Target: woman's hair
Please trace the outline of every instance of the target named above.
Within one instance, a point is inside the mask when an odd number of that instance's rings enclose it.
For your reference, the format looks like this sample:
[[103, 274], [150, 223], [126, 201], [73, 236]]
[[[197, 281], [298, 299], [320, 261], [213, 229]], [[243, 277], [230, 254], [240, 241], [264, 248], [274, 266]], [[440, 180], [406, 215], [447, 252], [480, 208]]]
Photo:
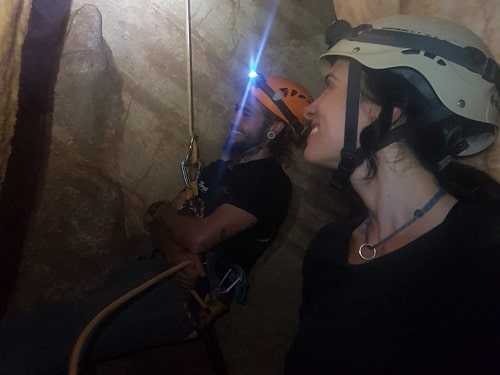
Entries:
[[[436, 98], [430, 99], [422, 94], [415, 86], [406, 79], [401, 69], [395, 71], [387, 70], [377, 70], [363, 67], [361, 95], [363, 100], [367, 99], [381, 106], [389, 105], [401, 109], [403, 121], [406, 122], [408, 131], [403, 142], [426, 169], [433, 173], [445, 189], [458, 198], [464, 198], [474, 196], [486, 189], [484, 198], [500, 199], [500, 185], [487, 174], [476, 169], [457, 162], [446, 163], [450, 155], [456, 155], [463, 145], [463, 131], [480, 127], [481, 123], [466, 119], [453, 113], [445, 108]], [[379, 127], [368, 127], [361, 132], [360, 139], [361, 148], [367, 157], [369, 168], [367, 179], [373, 177], [377, 172], [377, 161], [375, 155], [379, 146], [390, 129], [391, 124], [387, 124], [385, 128]], [[420, 84], [427, 84], [424, 78], [414, 71], [410, 71], [413, 78], [424, 80]], [[431, 115], [437, 111], [440, 114], [433, 119]]]

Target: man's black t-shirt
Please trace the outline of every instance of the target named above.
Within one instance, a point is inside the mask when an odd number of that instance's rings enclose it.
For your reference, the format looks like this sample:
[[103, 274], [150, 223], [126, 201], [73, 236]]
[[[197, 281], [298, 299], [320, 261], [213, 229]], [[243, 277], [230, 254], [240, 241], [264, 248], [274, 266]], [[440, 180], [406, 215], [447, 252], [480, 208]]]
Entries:
[[214, 249], [217, 255], [216, 268], [219, 274], [232, 264], [238, 264], [247, 271], [251, 268], [262, 253], [269, 245], [287, 215], [291, 194], [291, 182], [277, 161], [273, 158], [268, 158], [232, 165], [227, 162], [220, 160], [214, 162], [202, 169], [199, 180], [199, 187], [200, 197], [205, 203], [205, 216], [209, 215], [222, 204], [231, 204], [252, 214], [257, 218], [257, 224], [231, 238], [224, 241]]
[[500, 213], [498, 205], [487, 205], [460, 201], [455, 205], [442, 223], [413, 242], [396, 251], [362, 265], [347, 264], [348, 243], [355, 225], [329, 225], [322, 229], [310, 246], [303, 265], [303, 298], [297, 335], [289, 351], [286, 362], [286, 374], [356, 374], [360, 373], [395, 374], [500, 374]]

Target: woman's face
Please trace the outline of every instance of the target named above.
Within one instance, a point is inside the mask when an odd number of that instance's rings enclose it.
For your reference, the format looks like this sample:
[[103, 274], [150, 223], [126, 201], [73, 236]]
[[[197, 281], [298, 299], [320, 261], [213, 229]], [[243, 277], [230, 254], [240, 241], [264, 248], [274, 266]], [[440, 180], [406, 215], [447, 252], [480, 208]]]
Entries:
[[[307, 140], [307, 144], [304, 154], [305, 159], [309, 162], [330, 168], [337, 168], [340, 160], [340, 156], [344, 143], [344, 132], [346, 109], [347, 87], [349, 62], [346, 60], [337, 60], [331, 67], [325, 79], [325, 88], [321, 95], [306, 109], [306, 116], [312, 123], [312, 130]], [[359, 135], [364, 128], [374, 121], [380, 109], [373, 103], [361, 100], [358, 119], [358, 147], [359, 145]]]

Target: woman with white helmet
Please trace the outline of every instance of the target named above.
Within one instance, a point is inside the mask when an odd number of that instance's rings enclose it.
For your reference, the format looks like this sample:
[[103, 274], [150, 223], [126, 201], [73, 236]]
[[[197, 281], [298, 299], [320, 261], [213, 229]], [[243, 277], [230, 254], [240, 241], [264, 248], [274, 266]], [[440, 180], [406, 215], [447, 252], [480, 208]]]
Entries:
[[334, 22], [326, 35], [331, 48], [320, 58], [325, 66], [326, 89], [305, 111], [313, 126], [304, 154], [308, 161], [334, 170], [336, 183], [352, 187], [364, 204], [363, 216], [348, 222], [331, 224], [323, 228], [311, 244], [303, 262], [304, 289], [298, 330], [286, 360], [286, 374], [328, 374], [379, 373], [387, 374], [432, 373], [500, 373], [500, 298], [500, 221], [499, 186], [485, 174], [457, 163], [456, 159], [481, 152], [495, 142], [499, 107], [500, 68], [479, 38], [468, 29], [445, 20], [427, 17], [394, 16], [354, 28], [344, 21]]

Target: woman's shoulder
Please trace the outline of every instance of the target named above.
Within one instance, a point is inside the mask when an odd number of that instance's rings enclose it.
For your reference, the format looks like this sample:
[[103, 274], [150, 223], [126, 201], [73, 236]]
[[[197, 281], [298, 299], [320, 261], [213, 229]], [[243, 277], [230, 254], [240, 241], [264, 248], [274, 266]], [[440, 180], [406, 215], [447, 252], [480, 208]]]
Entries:
[[454, 208], [452, 225], [448, 233], [455, 237], [451, 242], [454, 246], [450, 255], [455, 257], [457, 270], [467, 272], [468, 287], [480, 292], [481, 298], [486, 299], [496, 294], [500, 279], [500, 202], [492, 200], [461, 200]]
[[470, 238], [480, 247], [498, 247], [500, 252], [500, 200], [491, 200], [469, 199], [467, 200], [460, 200], [452, 210], [450, 217], [454, 228], [465, 234]]

